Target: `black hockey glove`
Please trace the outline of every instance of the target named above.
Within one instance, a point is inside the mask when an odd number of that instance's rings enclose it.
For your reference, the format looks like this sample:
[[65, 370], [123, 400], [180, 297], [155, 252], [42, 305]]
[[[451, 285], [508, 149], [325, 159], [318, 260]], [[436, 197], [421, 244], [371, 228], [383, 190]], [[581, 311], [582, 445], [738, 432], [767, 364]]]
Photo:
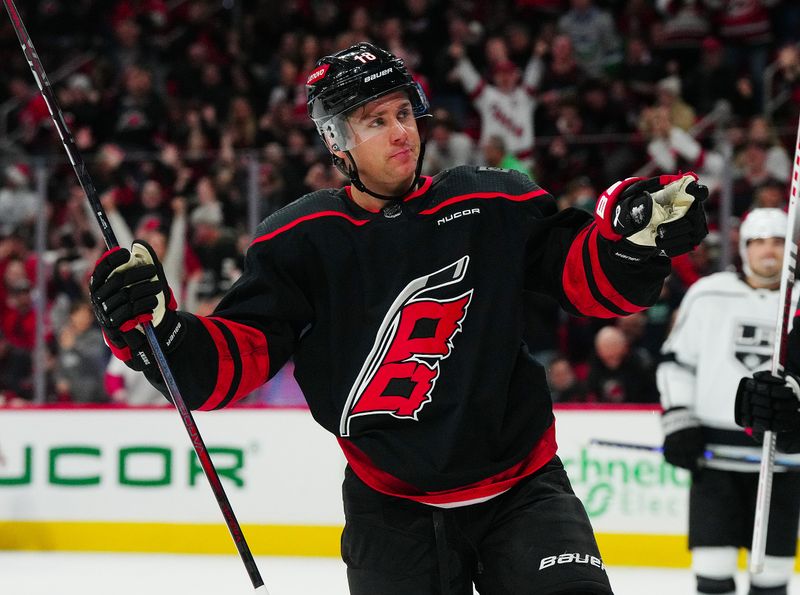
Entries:
[[156, 364], [140, 325], [145, 322], [151, 321], [162, 349], [167, 353], [176, 348], [183, 336], [185, 326], [176, 314], [176, 304], [164, 274], [163, 268], [153, 250], [145, 241], [136, 240], [130, 250], [119, 248], [106, 252], [96, 265], [90, 281], [90, 295], [96, 317], [112, 352], [132, 369], [142, 371]]
[[681, 175], [665, 175], [647, 179], [641, 178], [629, 178], [612, 186], [603, 193], [598, 201], [594, 214], [600, 235], [610, 240], [609, 248], [614, 256], [632, 262], [640, 262], [657, 255], [671, 257], [690, 251], [702, 241], [708, 231], [702, 203], [708, 196], [708, 188], [697, 183], [697, 176], [692, 173]]
[[787, 372], [786, 379], [772, 375], [768, 370], [754, 373], [753, 378], [747, 377], [741, 379], [737, 391], [735, 405], [735, 420], [738, 425], [751, 428], [758, 433], [766, 431], [779, 432], [800, 431], [800, 385], [797, 378]]
[[665, 437], [663, 447], [663, 454], [666, 461], [674, 466], [683, 468], [694, 472], [698, 471], [705, 452], [705, 440], [699, 422], [693, 415], [690, 410], [684, 407], [676, 407], [666, 410], [662, 415], [661, 421]]

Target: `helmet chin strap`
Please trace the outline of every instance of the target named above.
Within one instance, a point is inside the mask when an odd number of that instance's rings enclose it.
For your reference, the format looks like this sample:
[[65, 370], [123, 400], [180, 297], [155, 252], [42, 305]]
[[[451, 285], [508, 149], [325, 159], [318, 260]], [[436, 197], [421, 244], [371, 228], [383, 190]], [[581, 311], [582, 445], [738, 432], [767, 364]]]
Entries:
[[425, 144], [421, 142], [420, 151], [413, 180], [409, 187], [403, 193], [396, 195], [386, 195], [378, 193], [367, 188], [360, 178], [356, 164], [352, 154], [348, 151], [346, 152], [350, 161], [350, 165], [347, 169], [346, 175], [350, 177], [352, 184], [359, 190], [381, 200], [394, 201], [400, 201], [417, 187], [420, 180], [420, 174], [424, 156], [425, 148]]

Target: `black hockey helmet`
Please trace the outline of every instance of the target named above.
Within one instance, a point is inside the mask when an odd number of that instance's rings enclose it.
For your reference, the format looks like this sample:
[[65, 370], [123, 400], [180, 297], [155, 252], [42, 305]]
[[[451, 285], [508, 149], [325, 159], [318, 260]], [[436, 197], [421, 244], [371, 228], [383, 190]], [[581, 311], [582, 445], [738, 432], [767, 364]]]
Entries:
[[[403, 60], [384, 50], [366, 42], [362, 42], [319, 60], [306, 81], [308, 113], [329, 150], [347, 152], [355, 146], [356, 140], [349, 132], [347, 117], [353, 110], [385, 95], [398, 91], [405, 91], [409, 99], [414, 118], [418, 120], [429, 115], [429, 102], [419, 84], [414, 81]], [[357, 170], [351, 156], [351, 165], [334, 155], [334, 163], [344, 174], [349, 176], [356, 187], [381, 199], [394, 199], [399, 197], [389, 197], [373, 193], [365, 188], [359, 179]], [[424, 153], [424, 128], [420, 135], [422, 143], [414, 185], [418, 179]]]

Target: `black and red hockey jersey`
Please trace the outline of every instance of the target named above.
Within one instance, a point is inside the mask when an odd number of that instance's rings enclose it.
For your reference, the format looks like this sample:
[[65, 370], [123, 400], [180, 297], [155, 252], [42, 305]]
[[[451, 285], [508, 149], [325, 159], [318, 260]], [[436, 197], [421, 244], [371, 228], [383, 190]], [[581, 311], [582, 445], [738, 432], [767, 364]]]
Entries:
[[465, 165], [423, 180], [415, 192], [375, 213], [361, 208], [350, 197], [349, 188], [319, 191], [305, 196], [265, 219], [248, 250], [244, 273], [209, 318], [179, 313], [189, 329], [179, 347], [168, 358], [187, 405], [195, 409], [219, 409], [236, 401], [270, 378], [292, 356], [296, 377], [316, 421], [337, 437], [348, 461], [361, 480], [379, 491], [442, 506], [485, 500], [505, 490], [549, 461], [556, 452], [552, 407], [543, 367], [531, 358], [523, 341], [523, 293], [540, 292], [556, 298], [564, 309], [575, 315], [613, 317], [639, 311], [655, 301], [670, 267], [668, 259], [659, 257], [639, 265], [612, 258], [589, 213], [572, 209], [558, 212], [553, 197], [520, 173]]

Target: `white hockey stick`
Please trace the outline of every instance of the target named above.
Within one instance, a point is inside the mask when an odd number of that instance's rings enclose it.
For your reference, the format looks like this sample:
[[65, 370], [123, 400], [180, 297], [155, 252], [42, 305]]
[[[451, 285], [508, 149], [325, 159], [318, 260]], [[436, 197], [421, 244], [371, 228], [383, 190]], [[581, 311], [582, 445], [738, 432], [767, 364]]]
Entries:
[[[792, 317], [791, 306], [792, 291], [795, 283], [798, 246], [800, 239], [800, 217], [798, 213], [798, 194], [800, 190], [800, 122], [799, 120], [794, 155], [788, 213], [788, 223], [781, 280], [779, 309], [775, 330], [775, 337], [772, 362], [772, 373], [781, 377], [785, 376], [784, 367], [786, 359], [787, 337]], [[776, 447], [776, 435], [772, 432], [765, 432], [763, 442], [750, 561], [750, 572], [761, 573], [764, 565]]]

